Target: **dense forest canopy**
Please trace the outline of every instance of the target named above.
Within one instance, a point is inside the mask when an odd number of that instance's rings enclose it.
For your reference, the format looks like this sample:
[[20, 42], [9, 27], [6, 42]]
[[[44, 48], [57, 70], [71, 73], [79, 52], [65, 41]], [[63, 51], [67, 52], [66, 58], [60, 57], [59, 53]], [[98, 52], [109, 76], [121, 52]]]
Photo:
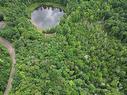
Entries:
[[[17, 62], [16, 67], [16, 72], [13, 83], [12, 88], [9, 95], [127, 95], [127, 0], [0, 0], [0, 22], [3, 21], [7, 24], [2, 30], [0, 27], [0, 36], [12, 43], [15, 49]], [[66, 15], [62, 19], [59, 25], [52, 29], [47, 31], [40, 31], [32, 24], [30, 20], [32, 11], [41, 5], [56, 7], [61, 8], [65, 11]], [[0, 95], [4, 95], [3, 94], [6, 88], [10, 70], [12, 62], [6, 49], [0, 44]]]

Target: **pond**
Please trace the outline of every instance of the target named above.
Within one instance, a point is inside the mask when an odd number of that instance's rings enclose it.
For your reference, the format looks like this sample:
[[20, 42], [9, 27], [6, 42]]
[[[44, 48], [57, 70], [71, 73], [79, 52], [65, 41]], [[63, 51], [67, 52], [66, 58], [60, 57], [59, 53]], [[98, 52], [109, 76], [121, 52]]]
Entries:
[[55, 26], [59, 25], [61, 18], [62, 16], [63, 18], [64, 12], [64, 11], [60, 9], [56, 8], [48, 7], [41, 7], [37, 9], [32, 12], [31, 16], [31, 20], [34, 25], [38, 28], [42, 30], [50, 30], [52, 28], [57, 27]]

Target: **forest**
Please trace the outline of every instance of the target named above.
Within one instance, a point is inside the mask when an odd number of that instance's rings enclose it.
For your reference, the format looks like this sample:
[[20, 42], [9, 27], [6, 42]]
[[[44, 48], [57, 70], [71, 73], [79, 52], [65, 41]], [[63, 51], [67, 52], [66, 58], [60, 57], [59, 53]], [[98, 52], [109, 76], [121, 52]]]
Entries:
[[[0, 95], [127, 95], [127, 0], [0, 0]], [[31, 19], [31, 15], [33, 11], [38, 9], [40, 6], [44, 6], [43, 12], [48, 9], [52, 12], [52, 16], [47, 18], [44, 17], [45, 22], [42, 24], [49, 24], [50, 27], [53, 23], [46, 21], [54, 21], [53, 17], [57, 13], [51, 11], [64, 12], [64, 16], [59, 19], [55, 20], [57, 22], [56, 26], [52, 28], [47, 30], [39, 29], [32, 23]], [[39, 19], [37, 23], [41, 24]], [[41, 16], [44, 14], [42, 12]], [[39, 18], [40, 16], [36, 17]]]

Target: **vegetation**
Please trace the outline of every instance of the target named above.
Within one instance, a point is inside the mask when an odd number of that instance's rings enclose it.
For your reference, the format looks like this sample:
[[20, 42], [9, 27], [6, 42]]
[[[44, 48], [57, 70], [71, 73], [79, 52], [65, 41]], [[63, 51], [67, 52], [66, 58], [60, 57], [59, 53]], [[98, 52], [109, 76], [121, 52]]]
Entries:
[[[127, 9], [127, 0], [10, 0], [0, 0], [0, 8], [3, 8], [2, 12], [7, 25], [4, 29], [0, 30], [0, 35], [9, 41], [15, 46], [17, 63], [16, 66], [16, 74], [14, 80], [12, 89], [9, 95], [127, 95]], [[64, 6], [64, 10], [66, 11], [66, 15], [61, 22], [60, 25], [50, 31], [57, 34], [51, 37], [45, 37], [45, 34], [40, 32], [31, 24], [30, 20], [30, 16], [29, 12], [34, 8], [29, 6], [39, 3], [50, 3], [54, 5]], [[1, 56], [0, 54], [0, 95], [4, 92], [8, 77], [9, 68], [11, 63], [9, 58], [5, 49], [1, 45], [3, 51]]]
[[123, 42], [127, 43], [127, 13], [126, 15], [127, 11], [127, 1], [114, 1], [116, 2], [111, 2], [111, 4], [110, 11], [106, 12], [105, 15], [104, 19], [105, 21], [105, 27], [107, 31], [111, 31], [107, 34], [112, 35], [119, 39]]
[[7, 81], [9, 76], [9, 73], [11, 65], [11, 61], [7, 52], [1, 45], [0, 47], [0, 95], [2, 95], [2, 91], [6, 88]]

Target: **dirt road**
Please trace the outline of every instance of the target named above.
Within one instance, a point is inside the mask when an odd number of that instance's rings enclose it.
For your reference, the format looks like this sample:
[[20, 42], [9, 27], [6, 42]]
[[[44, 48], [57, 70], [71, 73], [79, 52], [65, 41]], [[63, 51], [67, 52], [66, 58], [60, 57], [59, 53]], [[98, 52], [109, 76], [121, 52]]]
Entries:
[[10, 74], [6, 88], [4, 92], [4, 95], [8, 95], [12, 87], [12, 83], [15, 73], [15, 69], [16, 59], [15, 54], [15, 50], [12, 45], [11, 43], [4, 39], [5, 38], [0, 37], [0, 44], [4, 46], [6, 48], [7, 48], [9, 54], [12, 60], [12, 64]]

